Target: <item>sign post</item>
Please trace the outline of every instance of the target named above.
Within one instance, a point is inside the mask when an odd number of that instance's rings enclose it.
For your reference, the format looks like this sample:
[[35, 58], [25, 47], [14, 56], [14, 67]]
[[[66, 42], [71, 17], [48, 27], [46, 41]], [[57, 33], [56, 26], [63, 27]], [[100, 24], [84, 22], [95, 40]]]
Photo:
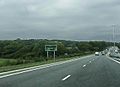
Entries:
[[47, 59], [49, 56], [49, 52], [47, 50]]
[[54, 52], [54, 63], [55, 61], [55, 50]]
[[56, 54], [55, 54], [57, 50], [57, 45], [45, 45], [45, 50], [47, 53], [47, 59], [49, 56], [49, 52], [54, 52], [54, 61], [55, 63], [55, 58]]

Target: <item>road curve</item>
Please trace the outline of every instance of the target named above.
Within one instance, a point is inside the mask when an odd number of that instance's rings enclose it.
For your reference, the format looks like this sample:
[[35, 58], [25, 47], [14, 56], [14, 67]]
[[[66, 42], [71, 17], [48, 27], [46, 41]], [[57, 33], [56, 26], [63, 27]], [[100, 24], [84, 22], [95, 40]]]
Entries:
[[54, 66], [43, 69], [39, 69], [35, 71], [24, 73], [18, 75], [14, 75], [9, 77], [3, 78], [0, 79], [0, 87], [119, 87], [120, 85], [120, 64], [116, 63], [116, 62], [111, 60], [105, 56], [90, 56], [92, 57], [83, 58], [85, 59], [80, 59], [76, 61], [66, 63], [59, 65]]

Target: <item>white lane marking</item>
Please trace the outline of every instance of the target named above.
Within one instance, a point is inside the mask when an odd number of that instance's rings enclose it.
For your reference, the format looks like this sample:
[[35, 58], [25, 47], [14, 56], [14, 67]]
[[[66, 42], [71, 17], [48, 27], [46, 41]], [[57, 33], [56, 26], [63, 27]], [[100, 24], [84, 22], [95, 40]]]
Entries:
[[[41, 68], [35, 68], [37, 69], [33, 69], [20, 72], [13, 73], [6, 75], [0, 76], [0, 79], [11, 76], [16, 75], [18, 75], [24, 73], [31, 72], [39, 69]], [[47, 68], [48, 67], [43, 67], [43, 68]], [[49, 67], [51, 66], [47, 66]]]
[[120, 62], [116, 61], [118, 60], [110, 59], [112, 60], [119, 64], [120, 64]]
[[108, 58], [109, 59], [119, 64], [120, 64], [120, 62], [118, 62], [118, 61], [107, 56]]
[[86, 67], [86, 65], [83, 65], [83, 67]]
[[91, 61], [88, 62], [91, 63]]
[[88, 56], [86, 56], [75, 59], [73, 59], [66, 61], [62, 61], [54, 63], [42, 65], [33, 67], [27, 68], [16, 70], [6, 72], [0, 73], [1, 77], [0, 75], [0, 79], [3, 78], [9, 77], [15, 75], [23, 74], [24, 73], [31, 72], [37, 70], [46, 68], [59, 65], [66, 63], [72, 62], [75, 61], [86, 58], [92, 57], [92, 55]]
[[114, 60], [120, 61], [120, 59], [118, 58], [114, 58]]
[[66, 77], [61, 80], [64, 81], [68, 79], [70, 76], [71, 78], [71, 75], [67, 75]]

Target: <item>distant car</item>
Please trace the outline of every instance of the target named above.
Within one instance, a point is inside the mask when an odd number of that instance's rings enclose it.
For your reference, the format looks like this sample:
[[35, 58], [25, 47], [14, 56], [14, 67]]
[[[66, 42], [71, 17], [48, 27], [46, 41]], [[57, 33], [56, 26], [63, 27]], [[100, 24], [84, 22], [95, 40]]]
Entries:
[[99, 52], [95, 52], [95, 56], [99, 56]]
[[103, 55], [105, 55], [105, 52], [103, 51], [100, 53]]
[[119, 53], [118, 50], [115, 50], [115, 53]]

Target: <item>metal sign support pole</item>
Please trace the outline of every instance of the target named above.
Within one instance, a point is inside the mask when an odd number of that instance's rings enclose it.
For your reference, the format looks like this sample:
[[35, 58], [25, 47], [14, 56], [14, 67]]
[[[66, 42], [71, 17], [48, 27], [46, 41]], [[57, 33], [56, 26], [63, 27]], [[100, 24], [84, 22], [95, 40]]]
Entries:
[[55, 61], [55, 50], [54, 52], [54, 63]]
[[49, 56], [49, 52], [47, 50], [47, 59]]

